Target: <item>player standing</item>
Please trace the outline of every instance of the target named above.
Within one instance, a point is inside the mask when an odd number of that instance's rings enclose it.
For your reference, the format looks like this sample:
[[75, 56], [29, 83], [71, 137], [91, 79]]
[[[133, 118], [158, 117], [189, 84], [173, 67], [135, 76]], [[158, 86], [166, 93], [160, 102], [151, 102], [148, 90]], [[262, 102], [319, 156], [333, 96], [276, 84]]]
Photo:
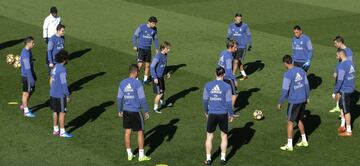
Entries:
[[[56, 55], [55, 58], [56, 62], [57, 62], [51, 72], [50, 93], [50, 102], [51, 110], [53, 110], [53, 135], [54, 135], [66, 138], [70, 138], [73, 136], [72, 135], [66, 132], [65, 129], [65, 119], [67, 111], [67, 104], [70, 100], [68, 87], [67, 82], [67, 72], [64, 66], [68, 61], [68, 52], [64, 50], [60, 50]], [[60, 132], [59, 129], [59, 125], [60, 127]]]
[[[345, 50], [346, 54], [348, 60], [352, 61], [353, 59], [353, 54], [350, 48], [348, 48], [345, 44], [344, 38], [340, 36], [336, 36], [336, 38], [334, 40], [334, 45], [337, 49], [341, 49]], [[331, 110], [328, 112], [340, 112], [339, 101], [339, 96], [336, 96], [335, 101], [336, 99], [336, 106]], [[336, 81], [337, 79], [337, 75], [335, 70], [334, 77]], [[339, 65], [341, 61], [338, 59], [339, 63]], [[336, 57], [338, 58], [338, 56]]]
[[137, 61], [139, 69], [145, 64], [144, 71], [144, 75], [143, 82], [146, 83], [150, 83], [149, 71], [150, 69], [149, 68], [151, 60], [151, 49], [152, 41], [154, 41], [154, 46], [156, 50], [156, 54], [158, 51], [158, 44], [157, 29], [156, 25], [158, 21], [156, 17], [152, 16], [148, 19], [148, 24], [141, 24], [135, 31], [133, 37], [133, 49], [138, 52], [137, 53]]
[[252, 45], [252, 38], [249, 27], [246, 23], [242, 22], [242, 15], [238, 13], [236, 13], [234, 19], [234, 23], [231, 23], [228, 28], [227, 36], [227, 40], [233, 39], [238, 43], [237, 50], [233, 55], [234, 56], [233, 67], [233, 72], [235, 76], [237, 69], [240, 64], [240, 72], [242, 76], [242, 80], [248, 79], [247, 78], [247, 76], [243, 67], [246, 51], [251, 51]]
[[220, 57], [219, 59], [218, 66], [219, 66], [225, 69], [224, 82], [228, 83], [230, 85], [232, 94], [232, 106], [234, 107], [237, 97], [238, 96], [236, 91], [237, 91], [236, 87], [238, 86], [237, 81], [234, 74], [233, 74], [232, 70], [233, 64], [232, 66], [233, 58], [233, 54], [237, 51], [238, 47], [237, 46], [237, 42], [234, 40], [231, 39], [227, 41], [226, 47], [227, 49], [221, 52], [219, 56]]
[[291, 56], [285, 55], [283, 58], [283, 63], [287, 70], [284, 75], [282, 86], [282, 93], [277, 106], [280, 111], [281, 105], [285, 99], [288, 99], [288, 103], [287, 114], [288, 118], [287, 127], [287, 135], [288, 141], [286, 145], [279, 148], [282, 150], [289, 151], [293, 151], [293, 132], [294, 122], [297, 122], [298, 127], [300, 131], [302, 139], [300, 143], [295, 144], [300, 147], [307, 147], [308, 143], [306, 137], [304, 125], [302, 121], [304, 117], [304, 113], [306, 104], [309, 98], [309, 85], [305, 71], [298, 67], [294, 66]]
[[303, 34], [300, 26], [298, 25], [297, 25], [293, 27], [294, 36], [292, 39], [292, 59], [295, 61], [293, 62], [295, 66], [302, 68], [307, 72], [310, 67], [311, 61], [313, 55], [313, 51], [312, 44], [310, 39], [307, 35]]
[[225, 69], [219, 66], [216, 70], [216, 80], [206, 83], [203, 93], [203, 100], [204, 112], [207, 119], [207, 135], [205, 144], [206, 152], [206, 156], [205, 165], [211, 165], [211, 155], [213, 135], [215, 131], [217, 126], [219, 126], [221, 133], [221, 165], [225, 165], [226, 159], [226, 153], [228, 141], [227, 137], [228, 129], [228, 122], [232, 122], [234, 114], [232, 108], [232, 101], [231, 97], [232, 91], [231, 87], [223, 81], [225, 73]]
[[351, 96], [354, 91], [355, 85], [355, 69], [352, 61], [347, 59], [346, 55], [346, 51], [340, 48], [337, 52], [338, 59], [342, 62], [337, 66], [337, 72], [336, 70], [337, 78], [336, 85], [334, 89], [333, 96], [334, 100], [336, 95], [340, 95], [340, 99], [339, 106], [343, 116], [342, 117], [341, 124], [339, 128], [338, 127], [339, 136], [352, 136], [351, 123], [350, 107], [351, 101]]
[[54, 35], [49, 39], [48, 46], [47, 51], [48, 49], [47, 59], [47, 63], [50, 71], [52, 69], [57, 62], [56, 63], [55, 57], [56, 59], [55, 55], [61, 50], [64, 49], [64, 40], [65, 30], [65, 26], [61, 24], [59, 24], [56, 29], [57, 30], [55, 35]]
[[[160, 45], [160, 50], [153, 59], [151, 63], [150, 69], [152, 77], [153, 77], [153, 90], [156, 95], [154, 101], [154, 111], [157, 113], [162, 113], [160, 110], [159, 104], [164, 106], [165, 102], [164, 100], [163, 102], [164, 97], [165, 87], [165, 82], [164, 78], [165, 74], [165, 70], [167, 63], [168, 54], [170, 51], [171, 44], [169, 42], [165, 41]], [[172, 103], [168, 103], [168, 106], [172, 106]], [[167, 77], [169, 78], [170, 77], [169, 72]]]
[[29, 103], [30, 96], [32, 95], [35, 89], [35, 75], [33, 66], [33, 62], [32, 51], [31, 51], [35, 44], [34, 42], [34, 38], [30, 36], [26, 38], [25, 37], [24, 43], [25, 41], [25, 46], [22, 50], [21, 55], [21, 75], [23, 87], [22, 88], [22, 103], [21, 108], [24, 112], [24, 116], [32, 118], [35, 117], [35, 116], [28, 107]]
[[[131, 130], [137, 132], [138, 136], [139, 156], [138, 161], [146, 161], [152, 159], [144, 155], [144, 119], [146, 120], [149, 118], [148, 108], [143, 87], [141, 83], [137, 78], [139, 71], [138, 65], [134, 64], [129, 66], [129, 78], [122, 81], [119, 86], [118, 97], [117, 96], [118, 104], [118, 116], [123, 118], [123, 126], [125, 130], [125, 144], [128, 156], [129, 161], [133, 159], [134, 155], [132, 154], [130, 141], [131, 135]], [[144, 110], [145, 119], [141, 112], [142, 107]]]

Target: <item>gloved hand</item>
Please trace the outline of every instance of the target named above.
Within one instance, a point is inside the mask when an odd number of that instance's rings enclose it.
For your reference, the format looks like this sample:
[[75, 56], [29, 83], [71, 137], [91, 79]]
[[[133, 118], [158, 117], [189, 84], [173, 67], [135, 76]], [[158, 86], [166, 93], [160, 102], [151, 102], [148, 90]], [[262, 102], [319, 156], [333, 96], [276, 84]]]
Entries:
[[251, 51], [252, 47], [252, 45], [249, 45], [247, 51]]
[[310, 60], [308, 60], [304, 63], [303, 68], [307, 70], [308, 70], [310, 66], [311, 63]]

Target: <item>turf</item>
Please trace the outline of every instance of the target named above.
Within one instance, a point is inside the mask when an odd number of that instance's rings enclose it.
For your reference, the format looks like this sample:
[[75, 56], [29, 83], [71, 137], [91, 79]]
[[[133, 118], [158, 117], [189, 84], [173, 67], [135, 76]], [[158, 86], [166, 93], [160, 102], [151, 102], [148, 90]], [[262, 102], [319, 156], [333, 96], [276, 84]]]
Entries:
[[[360, 23], [359, 2], [351, 0], [341, 4], [326, 0], [312, 1], [274, 0], [270, 1], [255, 0], [229, 1], [214, 0], [182, 1], [168, 0], [88, 1], [83, 0], [73, 1], [18, 1], [2, 0], [0, 4], [0, 55], [4, 61], [0, 65], [1, 96], [0, 105], [0, 165], [153, 165], [163, 163], [170, 165], [202, 165], [204, 157], [205, 121], [202, 111], [201, 100], [203, 85], [214, 78], [213, 73], [220, 51], [224, 49], [225, 33], [234, 13], [240, 11], [250, 26], [253, 36], [253, 51], [246, 56], [247, 70], [251, 78], [240, 83], [240, 93], [238, 103], [240, 117], [230, 125], [231, 129], [229, 138], [228, 165], [356, 165], [359, 152], [359, 124], [356, 119], [360, 114], [359, 105], [355, 106], [353, 113], [355, 120], [353, 125], [354, 137], [350, 138], [337, 137], [338, 115], [327, 113], [334, 105], [331, 96], [333, 85], [332, 74], [336, 63], [332, 39], [339, 34], [345, 37], [347, 45], [354, 51], [356, 63], [359, 67], [357, 56], [360, 50], [359, 33], [356, 29]], [[164, 109], [161, 115], [151, 113], [151, 118], [146, 123], [147, 134], [145, 151], [153, 158], [149, 163], [127, 162], [123, 141], [123, 132], [121, 121], [117, 116], [116, 98], [119, 81], [126, 77], [127, 65], [135, 62], [135, 54], [131, 48], [131, 37], [136, 26], [144, 22], [151, 14], [159, 18], [158, 28], [160, 41], [169, 40], [173, 45], [169, 58], [169, 64], [175, 71], [171, 79], [166, 80], [167, 97], [175, 102], [174, 107]], [[286, 142], [285, 111], [281, 112], [274, 110], [280, 93], [282, 74], [285, 70], [281, 64], [281, 56], [290, 52], [291, 27], [295, 24], [300, 24], [313, 41], [314, 57], [309, 74], [312, 90], [305, 123], [308, 132], [310, 146], [305, 149], [296, 148], [292, 153], [283, 152], [278, 148]], [[56, 5], [66, 27], [66, 49], [72, 53], [72, 58], [67, 67], [69, 74], [69, 87], [72, 92], [67, 121], [67, 130], [74, 134], [74, 138], [66, 140], [52, 137], [51, 114], [47, 102], [49, 90], [44, 56], [46, 47], [41, 38], [43, 21], [51, 5]], [[23, 46], [20, 39], [30, 35], [35, 36], [36, 46], [33, 51], [37, 76], [36, 91], [30, 102], [34, 108], [37, 118], [27, 119], [23, 117], [16, 106], [7, 105], [7, 101], [20, 101], [21, 88], [19, 72], [5, 63], [5, 56], [10, 53], [19, 54]], [[254, 121], [251, 116], [255, 109], [262, 109], [266, 118], [261, 121]], [[151, 86], [145, 86], [149, 107], [153, 106], [153, 95]], [[219, 137], [214, 140], [214, 152], [215, 162], [219, 162], [219, 153], [216, 148], [219, 144]]]

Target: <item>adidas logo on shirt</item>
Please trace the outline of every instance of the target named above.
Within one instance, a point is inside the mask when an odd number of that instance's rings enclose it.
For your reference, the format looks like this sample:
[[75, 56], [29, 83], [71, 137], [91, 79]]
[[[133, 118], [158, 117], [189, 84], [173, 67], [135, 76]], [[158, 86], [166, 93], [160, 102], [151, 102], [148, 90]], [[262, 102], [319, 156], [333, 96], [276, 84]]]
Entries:
[[133, 92], [133, 90], [130, 84], [130, 83], [124, 88], [124, 92]]
[[356, 72], [355, 71], [354, 67], [351, 65], [349, 72], [349, 74]]
[[301, 81], [303, 79], [299, 73], [296, 73], [295, 82]]
[[221, 94], [222, 92], [217, 84], [216, 86], [214, 86], [210, 92], [212, 94]]

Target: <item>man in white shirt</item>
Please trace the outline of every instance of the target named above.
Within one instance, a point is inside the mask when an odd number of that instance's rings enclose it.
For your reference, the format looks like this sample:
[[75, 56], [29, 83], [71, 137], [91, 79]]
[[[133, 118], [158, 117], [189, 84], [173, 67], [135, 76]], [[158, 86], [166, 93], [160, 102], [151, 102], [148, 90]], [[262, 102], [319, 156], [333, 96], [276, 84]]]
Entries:
[[49, 38], [56, 34], [56, 30], [57, 26], [61, 23], [61, 19], [57, 14], [57, 8], [55, 7], [51, 7], [50, 10], [50, 15], [45, 18], [43, 26], [43, 37], [45, 42], [48, 43]]

